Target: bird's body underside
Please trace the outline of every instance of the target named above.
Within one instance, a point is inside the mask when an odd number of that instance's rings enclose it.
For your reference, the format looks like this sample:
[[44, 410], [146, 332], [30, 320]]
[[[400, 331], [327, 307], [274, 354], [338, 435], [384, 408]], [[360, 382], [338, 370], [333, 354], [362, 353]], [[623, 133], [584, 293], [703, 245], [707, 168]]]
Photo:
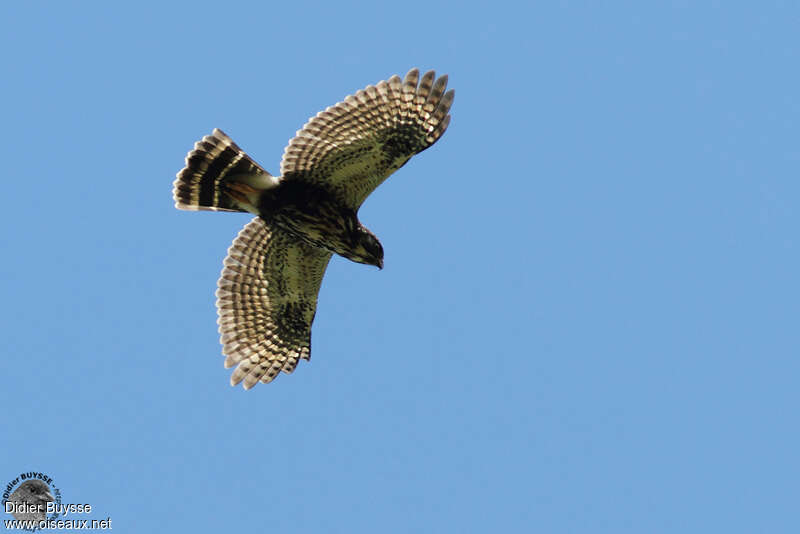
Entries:
[[365, 197], [412, 156], [432, 145], [446, 131], [454, 91], [445, 92], [447, 76], [436, 79], [432, 70], [420, 78], [417, 69], [412, 69], [402, 82], [397, 75], [374, 86], [370, 86], [313, 117], [288, 144], [281, 165], [281, 176], [272, 176], [218, 129], [195, 144], [174, 184], [174, 199], [178, 209], [251, 212], [258, 217], [245, 226], [233, 243], [226, 258], [217, 291], [220, 333], [226, 367], [238, 366], [231, 377], [232, 386], [242, 382], [247, 390], [258, 382], [270, 382], [281, 371], [292, 372], [301, 358], [310, 358], [310, 334], [321, 280], [333, 252], [359, 263], [383, 267], [383, 249], [377, 238], [358, 221], [357, 212]]

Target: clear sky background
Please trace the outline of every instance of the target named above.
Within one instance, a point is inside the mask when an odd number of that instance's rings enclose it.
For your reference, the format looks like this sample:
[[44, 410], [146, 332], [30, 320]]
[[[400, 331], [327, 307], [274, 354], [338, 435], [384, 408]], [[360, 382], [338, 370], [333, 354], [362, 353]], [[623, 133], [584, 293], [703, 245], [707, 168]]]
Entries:
[[[111, 517], [117, 532], [428, 533], [455, 532], [637, 533], [696, 532], [798, 533], [799, 487], [800, 197], [800, 8], [795, 2], [367, 2], [5, 3], [0, 7], [2, 207], [0, 211], [3, 428], [0, 461], [1, 484], [28, 470], [48, 472], [68, 502], [93, 504], [93, 518]], [[385, 246], [384, 271], [334, 258], [323, 282], [313, 334], [313, 358], [273, 383], [247, 391], [229, 386], [216, 331], [215, 286], [227, 248], [249, 215], [179, 212], [173, 208], [172, 182], [194, 142], [219, 126], [267, 169], [277, 174], [283, 147], [310, 116], [357, 90], [415, 66], [448, 73], [456, 95], [450, 128], [439, 142], [395, 174], [368, 199], [359, 215]]]

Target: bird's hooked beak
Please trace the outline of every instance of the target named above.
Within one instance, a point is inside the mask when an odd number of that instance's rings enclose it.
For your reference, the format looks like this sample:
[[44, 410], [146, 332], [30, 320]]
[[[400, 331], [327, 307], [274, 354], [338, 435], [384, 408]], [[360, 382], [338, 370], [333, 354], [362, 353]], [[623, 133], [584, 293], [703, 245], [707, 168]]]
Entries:
[[378, 265], [379, 270], [382, 270], [384, 265], [383, 260], [384, 259], [380, 259]]
[[55, 501], [55, 497], [52, 494], [49, 489], [48, 489], [44, 491], [43, 496], [44, 500], [52, 502]]

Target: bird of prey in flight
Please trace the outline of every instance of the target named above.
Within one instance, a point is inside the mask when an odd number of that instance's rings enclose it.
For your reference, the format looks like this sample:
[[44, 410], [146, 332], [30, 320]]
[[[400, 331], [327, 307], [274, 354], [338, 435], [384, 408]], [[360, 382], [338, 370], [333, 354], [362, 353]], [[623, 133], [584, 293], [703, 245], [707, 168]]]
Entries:
[[364, 200], [379, 185], [413, 156], [434, 144], [448, 127], [454, 90], [446, 91], [447, 75], [437, 78], [432, 70], [420, 76], [418, 69], [411, 69], [402, 80], [397, 75], [361, 90], [312, 117], [289, 143], [284, 152], [279, 177], [268, 173], [218, 128], [195, 144], [174, 184], [174, 198], [177, 209], [246, 212], [256, 215], [240, 232], [227, 252], [217, 291], [218, 321], [226, 368], [237, 366], [230, 377], [231, 385], [242, 383], [245, 389], [271, 381], [282, 371], [291, 374], [300, 359], [310, 359], [311, 329], [321, 282], [332, 253], [359, 263], [383, 267], [383, 248], [376, 236], [361, 224], [356, 214]]

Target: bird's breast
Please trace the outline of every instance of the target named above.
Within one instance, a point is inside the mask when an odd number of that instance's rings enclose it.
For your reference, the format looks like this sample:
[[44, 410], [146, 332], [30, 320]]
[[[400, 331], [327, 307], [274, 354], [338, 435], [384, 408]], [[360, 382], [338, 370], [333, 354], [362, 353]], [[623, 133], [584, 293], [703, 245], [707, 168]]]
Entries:
[[288, 187], [272, 192], [266, 192], [259, 206], [260, 216], [269, 224], [274, 225], [294, 235], [299, 239], [312, 246], [345, 256], [352, 246], [352, 234], [358, 224], [355, 214], [350, 210], [342, 206], [329, 195], [324, 192], [313, 188]]

